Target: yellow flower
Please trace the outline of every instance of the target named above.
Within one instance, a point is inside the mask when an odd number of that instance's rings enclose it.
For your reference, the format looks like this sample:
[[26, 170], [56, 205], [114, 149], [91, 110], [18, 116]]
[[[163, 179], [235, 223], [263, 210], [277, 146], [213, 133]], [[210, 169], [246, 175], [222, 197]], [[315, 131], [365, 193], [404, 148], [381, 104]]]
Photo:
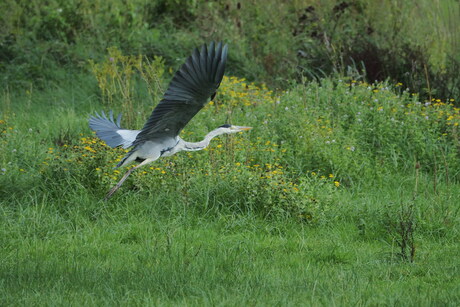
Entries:
[[96, 152], [94, 149], [89, 146], [85, 146], [84, 149], [89, 151], [92, 152]]
[[338, 181], [334, 181], [334, 185], [337, 187], [341, 186], [340, 185], [340, 182]]

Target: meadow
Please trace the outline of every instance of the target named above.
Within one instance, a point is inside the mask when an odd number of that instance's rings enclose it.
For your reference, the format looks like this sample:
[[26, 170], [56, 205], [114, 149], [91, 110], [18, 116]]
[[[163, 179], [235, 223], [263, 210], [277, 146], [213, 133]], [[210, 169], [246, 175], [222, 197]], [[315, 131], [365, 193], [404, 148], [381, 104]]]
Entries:
[[216, 305], [266, 304], [357, 305], [393, 304], [402, 305], [456, 305], [459, 301], [459, 177], [458, 141], [459, 109], [441, 100], [421, 101], [400, 84], [376, 83], [334, 78], [294, 85], [288, 90], [277, 92], [236, 77], [226, 76], [217, 97], [193, 121], [182, 134], [185, 139], [197, 140], [209, 130], [225, 122], [254, 126], [252, 132], [220, 137], [206, 151], [180, 154], [159, 161], [134, 173], [110, 202], [101, 201], [106, 192], [121, 176], [120, 170], [112, 168], [125, 152], [108, 148], [90, 132], [87, 123], [89, 113], [109, 107], [93, 94], [96, 77], [70, 75], [63, 87], [36, 92], [7, 93], [2, 96], [1, 143], [2, 160], [1, 181], [1, 305], [89, 304]]
[[[276, 1], [252, 1], [252, 7], [233, 1], [114, 2], [109, 8], [103, 1], [77, 1], [7, 2], [13, 12], [0, 21], [5, 32], [0, 34], [0, 305], [145, 305], [164, 306], [319, 305], [362, 306], [391, 305], [418, 306], [459, 306], [460, 298], [460, 155], [457, 58], [455, 33], [451, 2], [431, 10], [427, 1], [419, 1], [419, 10], [385, 0], [374, 6], [362, 1], [339, 5], [333, 1], [295, 1], [276, 6]], [[133, 173], [109, 202], [102, 199], [126, 170], [114, 168], [126, 150], [109, 148], [88, 129], [89, 116], [99, 111], [121, 113], [124, 128], [140, 129], [180, 64], [196, 45], [213, 39], [229, 42], [229, 66], [217, 95], [190, 123], [180, 136], [189, 141], [200, 141], [207, 132], [225, 123], [254, 127], [251, 131], [214, 138], [207, 150], [181, 153], [159, 160]], [[380, 70], [375, 71], [362, 59], [369, 59], [368, 50], [377, 50]], [[440, 34], [421, 42], [430, 30]]]

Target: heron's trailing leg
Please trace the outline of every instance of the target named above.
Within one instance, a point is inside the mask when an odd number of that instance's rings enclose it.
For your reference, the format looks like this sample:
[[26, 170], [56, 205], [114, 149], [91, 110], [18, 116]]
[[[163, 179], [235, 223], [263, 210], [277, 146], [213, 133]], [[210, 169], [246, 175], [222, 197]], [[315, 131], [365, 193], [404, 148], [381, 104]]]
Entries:
[[151, 159], [147, 159], [138, 165], [134, 167], [129, 169], [117, 184], [109, 191], [104, 199], [106, 201], [111, 198], [111, 197], [121, 186], [131, 173], [138, 168], [148, 163], [152, 162], [152, 160]]

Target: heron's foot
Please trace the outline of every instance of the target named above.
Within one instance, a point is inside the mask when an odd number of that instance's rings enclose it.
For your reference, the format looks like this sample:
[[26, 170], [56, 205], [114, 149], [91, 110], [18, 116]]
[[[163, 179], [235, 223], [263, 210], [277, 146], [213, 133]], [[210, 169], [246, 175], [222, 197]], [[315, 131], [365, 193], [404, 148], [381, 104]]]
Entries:
[[121, 185], [118, 185], [118, 184], [114, 186], [107, 194], [104, 199], [104, 201], [106, 201], [110, 199], [114, 193], [118, 190]]
[[106, 201], [111, 198], [111, 197], [120, 187], [130, 174], [137, 168], [143, 164], [141, 162], [141, 164], [128, 170], [118, 183], [109, 191], [104, 199]]

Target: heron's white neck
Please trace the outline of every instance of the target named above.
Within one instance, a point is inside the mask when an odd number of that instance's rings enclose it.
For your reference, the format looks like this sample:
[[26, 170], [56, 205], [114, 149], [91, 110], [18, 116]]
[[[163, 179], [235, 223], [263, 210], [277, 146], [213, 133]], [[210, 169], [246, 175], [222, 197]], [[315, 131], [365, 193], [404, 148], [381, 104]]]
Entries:
[[218, 128], [208, 133], [202, 141], [198, 142], [187, 142], [183, 140], [182, 139], [183, 145], [182, 143], [181, 149], [185, 151], [196, 151], [201, 150], [207, 147], [212, 139], [217, 136], [227, 133], [224, 129], [220, 128]]

